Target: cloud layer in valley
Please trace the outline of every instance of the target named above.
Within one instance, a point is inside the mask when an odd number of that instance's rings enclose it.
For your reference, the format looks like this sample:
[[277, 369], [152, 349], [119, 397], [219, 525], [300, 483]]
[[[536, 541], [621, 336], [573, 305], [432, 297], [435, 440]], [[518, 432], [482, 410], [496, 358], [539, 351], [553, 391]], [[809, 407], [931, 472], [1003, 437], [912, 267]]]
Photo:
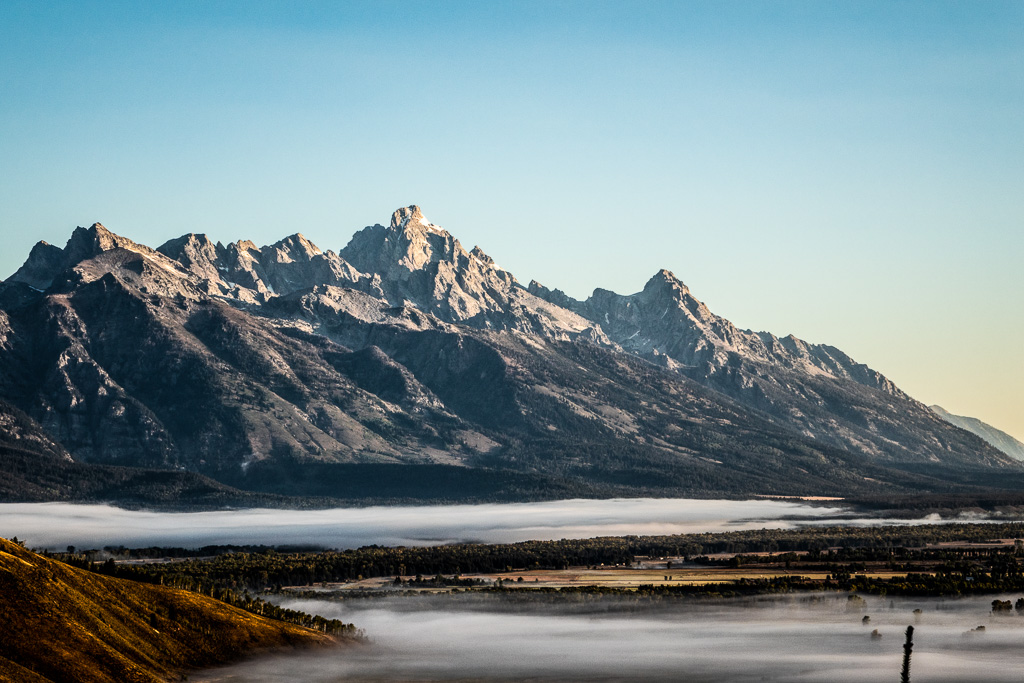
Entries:
[[85, 548], [99, 548], [110, 545], [199, 547], [214, 544], [313, 544], [329, 548], [348, 548], [374, 544], [389, 546], [433, 545], [456, 542], [486, 542], [493, 543], [634, 534], [665, 534], [769, 528], [790, 528], [802, 523], [847, 516], [843, 508], [815, 506], [794, 502], [757, 500], [739, 501], [672, 499], [620, 499], [612, 500], [575, 500], [513, 504], [344, 508], [320, 510], [281, 510], [259, 509], [185, 513], [126, 510], [106, 505], [78, 505], [61, 503], [0, 505], [0, 535], [20, 537], [36, 548], [62, 548], [69, 544]]
[[1024, 662], [1024, 653], [1018, 645], [1024, 633], [1024, 618], [990, 614], [991, 596], [958, 600], [866, 598], [848, 600], [846, 594], [725, 600], [711, 604], [690, 602], [639, 610], [610, 599], [580, 607], [561, 605], [562, 614], [541, 606], [504, 611], [495, 599], [484, 602], [449, 598], [330, 602], [315, 600], [287, 601], [283, 605], [355, 622], [370, 636], [370, 646], [258, 660], [205, 675], [192, 676], [193, 680], [263, 683], [299, 680], [312, 682], [386, 680], [426, 681], [457, 680], [621, 681], [630, 680], [745, 681], [835, 681], [896, 680], [900, 668], [905, 626], [915, 625], [912, 679], [934, 681], [1017, 681]]
[[[915, 520], [866, 517], [836, 504], [821, 505], [771, 500], [616, 499], [608, 500], [571, 500], [510, 504], [341, 508], [318, 510], [249, 509], [183, 513], [127, 510], [107, 505], [80, 505], [65, 503], [0, 504], [0, 537], [16, 536], [38, 549], [62, 549], [71, 544], [84, 549], [111, 546], [139, 547], [158, 546], [196, 548], [208, 545], [246, 544], [315, 546], [342, 549], [375, 544], [385, 546], [419, 546], [466, 542], [497, 543], [605, 536], [677, 534], [794, 527], [821, 524], [866, 525], [934, 523], [942, 521], [935, 515]], [[983, 521], [973, 516], [968, 521]]]

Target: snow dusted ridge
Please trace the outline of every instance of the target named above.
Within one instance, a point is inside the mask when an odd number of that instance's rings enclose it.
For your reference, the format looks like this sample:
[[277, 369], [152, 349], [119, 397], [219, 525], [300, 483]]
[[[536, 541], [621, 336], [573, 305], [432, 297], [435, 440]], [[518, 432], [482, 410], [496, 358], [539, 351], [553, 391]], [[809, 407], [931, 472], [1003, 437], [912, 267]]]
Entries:
[[426, 217], [421, 214], [417, 219], [419, 223], [425, 227], [431, 232], [441, 235], [447, 234], [447, 232], [428, 220]]
[[[662, 269], [637, 294], [621, 295], [599, 288], [582, 303], [533, 281], [526, 289], [479, 247], [467, 252], [453, 235], [428, 220], [417, 205], [396, 209], [388, 227], [377, 224], [357, 232], [342, 252], [325, 251], [298, 233], [261, 248], [248, 240], [224, 245], [190, 233], [153, 250], [111, 233], [100, 225], [76, 230], [64, 250], [41, 243], [34, 248], [24, 266], [10, 278], [40, 289], [48, 288], [61, 271], [106, 251], [124, 249], [135, 252], [173, 279], [186, 280], [177, 293], [219, 296], [255, 305], [324, 285], [352, 289], [386, 301], [390, 306], [411, 306], [442, 321], [487, 330], [520, 332], [557, 340], [583, 338], [603, 345], [621, 348], [671, 368], [700, 368], [710, 375], [720, 374], [738, 361], [756, 365], [777, 366], [806, 375], [822, 374], [847, 379], [890, 393], [901, 393], [890, 381], [830, 346], [808, 344], [792, 336], [779, 339], [772, 334], [748, 332], [713, 314], [672, 272]], [[749, 389], [757, 383], [753, 377], [739, 378]]]
[[[192, 232], [153, 249], [114, 234], [98, 224], [75, 230], [64, 249], [40, 242], [4, 287], [28, 285], [32, 297], [69, 307], [68, 296], [93, 283], [109, 297], [122, 290], [147, 301], [154, 317], [169, 316], [170, 302], [184, 312], [166, 338], [185, 339], [187, 349], [210, 347], [218, 363], [238, 363], [274, 379], [270, 390], [245, 390], [261, 407], [287, 419], [264, 432], [275, 447], [313, 453], [372, 453], [384, 459], [400, 457], [401, 448], [364, 425], [405, 410], [416, 430], [417, 453], [432, 462], [447, 461], [455, 444], [501, 442], [501, 424], [536, 419], [537, 400], [552, 401], [572, 419], [545, 418], [544, 439], [569, 428], [577, 445], [593, 437], [573, 419], [593, 426], [593, 434], [631, 435], [630, 448], [667, 449], [673, 457], [694, 458], [695, 444], [671, 445], [670, 432], [681, 439], [694, 429], [734, 429], [739, 407], [795, 439], [807, 439], [862, 456], [896, 462], [940, 463], [951, 456], [1001, 463], [1005, 456], [951, 427], [880, 374], [833, 347], [744, 330], [712, 312], [670, 270], [659, 270], [638, 293], [624, 295], [598, 288], [583, 302], [533, 281], [526, 288], [479, 247], [467, 251], [451, 233], [427, 220], [417, 205], [396, 209], [387, 225], [376, 224], [358, 231], [341, 251], [323, 250], [298, 232], [265, 247], [243, 239], [226, 245]], [[606, 390], [628, 397], [637, 387], [616, 386], [612, 374], [641, 366], [673, 386], [664, 392], [681, 402], [665, 407], [650, 397], [615, 406], [594, 399]], [[355, 398], [351, 385], [336, 394], [305, 388], [304, 358], [287, 350], [301, 339], [306, 353], [328, 353], [316, 372], [344, 374], [378, 398]], [[40, 419], [73, 433], [79, 416], [55, 417], [65, 405], [84, 406], [68, 361], [46, 385], [68, 387], [38, 410]], [[702, 415], [685, 424], [668, 417], [684, 403], [693, 411], [700, 402], [689, 393], [695, 385], [729, 403], [728, 415], [709, 426]], [[101, 383], [105, 397], [119, 397], [111, 415], [125, 410], [140, 425], [150, 418], [93, 358], [88, 382]], [[458, 421], [454, 405], [476, 390], [468, 412], [498, 410], [478, 433]], [[238, 327], [237, 335], [226, 341], [188, 338], [208, 324], [215, 334]], [[444, 448], [427, 445], [444, 441], [424, 416], [450, 422]], [[261, 424], [268, 419], [255, 408], [230, 424]], [[344, 394], [354, 419], [327, 396]], [[560, 369], [528, 370], [539, 357]], [[292, 337], [271, 340], [268, 328], [287, 330]], [[302, 406], [291, 413], [280, 405], [284, 396]], [[342, 344], [344, 351], [323, 352], [319, 344]], [[72, 348], [88, 357], [88, 338]], [[588, 354], [599, 354], [600, 362], [587, 371]], [[527, 439], [528, 428], [518, 424], [517, 442]], [[73, 352], [61, 348], [55, 355], [71, 359]]]

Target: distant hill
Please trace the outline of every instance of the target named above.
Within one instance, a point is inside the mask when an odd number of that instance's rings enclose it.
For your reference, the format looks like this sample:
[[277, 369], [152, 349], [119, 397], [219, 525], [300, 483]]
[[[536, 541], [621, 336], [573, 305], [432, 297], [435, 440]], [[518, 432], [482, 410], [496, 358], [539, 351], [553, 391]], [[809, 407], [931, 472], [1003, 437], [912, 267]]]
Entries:
[[954, 425], [977, 435], [991, 445], [1006, 454], [1020, 461], [1024, 461], [1024, 444], [1010, 435], [976, 418], [951, 414], [940, 406], [933, 405], [929, 408], [946, 421]]
[[195, 593], [99, 575], [39, 556], [8, 540], [0, 538], [0, 681], [102, 683], [117, 682], [158, 683], [196, 668], [218, 665], [264, 649], [334, 644], [334, 638], [298, 626], [257, 616]]
[[[153, 249], [97, 225], [75, 229], [64, 248], [37, 243], [22, 268], [0, 286], [0, 397], [32, 423], [35, 446], [53, 456], [37, 465], [71, 473], [53, 457], [73, 464], [167, 471], [167, 490], [222, 486], [301, 496], [386, 496], [389, 488], [407, 498], [499, 498], [562, 495], [844, 495], [915, 490], [949, 490], [980, 472], [983, 480], [1023, 472], [1021, 463], [934, 414], [883, 376], [834, 347], [740, 328], [709, 310], [674, 273], [661, 269], [634, 295], [598, 289], [583, 302], [534, 282], [525, 286], [478, 247], [470, 249], [411, 205], [395, 211], [389, 223], [360, 229], [340, 251], [323, 250], [298, 233], [261, 248], [246, 240], [224, 245], [191, 232]], [[80, 485], [98, 490], [81, 470]], [[382, 478], [406, 479], [390, 488]], [[38, 481], [21, 469], [26, 486]], [[79, 494], [70, 483], [63, 497]]]

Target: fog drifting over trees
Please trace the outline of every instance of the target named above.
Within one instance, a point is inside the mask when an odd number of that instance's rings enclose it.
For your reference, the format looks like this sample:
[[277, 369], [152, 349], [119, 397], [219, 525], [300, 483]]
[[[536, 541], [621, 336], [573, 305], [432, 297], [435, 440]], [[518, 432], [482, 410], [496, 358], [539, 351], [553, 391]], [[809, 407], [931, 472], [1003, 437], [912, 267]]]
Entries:
[[761, 597], [632, 610], [612, 598], [580, 606], [519, 606], [512, 611], [495, 600], [467, 597], [453, 601], [451, 597], [353, 601], [289, 600], [285, 606], [357, 622], [372, 640], [368, 647], [263, 659], [191, 679], [261, 683], [301, 680], [316, 683], [375, 680], [441, 681], [454, 679], [567, 681], [672, 680], [703, 681], [836, 681], [897, 680], [902, 660], [903, 633], [907, 625], [915, 625], [912, 681], [1017, 681], [1024, 661], [1020, 643], [1024, 628], [1018, 617], [991, 615], [992, 596], [964, 599], [894, 599], [872, 596], [851, 600], [842, 595]]

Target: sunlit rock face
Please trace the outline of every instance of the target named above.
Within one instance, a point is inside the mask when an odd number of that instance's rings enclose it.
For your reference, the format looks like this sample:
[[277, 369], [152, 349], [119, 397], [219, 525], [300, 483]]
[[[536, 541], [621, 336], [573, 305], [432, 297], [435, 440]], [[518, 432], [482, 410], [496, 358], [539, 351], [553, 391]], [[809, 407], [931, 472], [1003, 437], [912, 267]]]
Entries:
[[274, 244], [258, 248], [252, 241], [244, 240], [226, 245], [214, 244], [204, 235], [188, 235], [169, 241], [157, 250], [172, 259], [203, 280], [205, 291], [249, 302], [265, 301], [268, 297], [287, 294], [321, 285], [331, 285], [361, 288], [380, 293], [373, 285], [372, 279], [360, 273], [334, 252], [322, 250], [300, 234], [296, 233]]
[[[711, 312], [674, 273], [661, 269], [637, 294], [623, 295], [599, 288], [585, 301], [574, 300], [558, 290], [549, 289], [533, 281], [529, 290], [548, 301], [567, 307], [599, 325], [613, 343], [656, 364], [677, 371], [792, 426], [805, 435], [878, 457], [888, 451], [886, 440], [895, 440], [928, 459], [935, 446], [927, 433], [935, 427], [931, 416], [883, 375], [855, 361], [834, 346], [809, 344], [791, 335], [781, 338], [769, 333], [738, 329], [733, 323]], [[901, 430], [898, 421], [909, 419], [916, 424], [897, 439], [887, 436]]]
[[454, 236], [412, 206], [397, 209], [387, 225], [364, 227], [338, 252], [318, 247], [298, 232], [265, 247], [243, 240], [226, 245], [189, 232], [152, 250], [97, 225], [75, 229], [64, 248], [39, 243], [19, 271], [0, 286], [0, 399], [5, 399], [79, 461], [184, 469], [233, 481], [265, 466], [283, 472], [306, 463], [413, 463], [508, 469], [548, 478], [578, 495], [717, 492], [832, 493], [932, 485], [899, 469], [903, 463], [958, 468], [1014, 466], [1010, 457], [943, 420], [896, 388], [889, 380], [832, 347], [743, 329], [712, 312], [671, 271], [659, 270], [637, 294], [622, 295], [599, 288], [584, 302], [532, 281], [527, 288], [477, 246], [467, 251]]
[[596, 325], [568, 310], [551, 304], [533, 295], [519, 284], [513, 275], [500, 267], [477, 246], [468, 252], [451, 234], [427, 220], [417, 205], [396, 210], [388, 227], [377, 224], [356, 233], [341, 255], [361, 271], [379, 274], [383, 293], [394, 306], [408, 303], [445, 321], [488, 330], [513, 330], [555, 339], [571, 339], [582, 335], [590, 339], [607, 341]]

